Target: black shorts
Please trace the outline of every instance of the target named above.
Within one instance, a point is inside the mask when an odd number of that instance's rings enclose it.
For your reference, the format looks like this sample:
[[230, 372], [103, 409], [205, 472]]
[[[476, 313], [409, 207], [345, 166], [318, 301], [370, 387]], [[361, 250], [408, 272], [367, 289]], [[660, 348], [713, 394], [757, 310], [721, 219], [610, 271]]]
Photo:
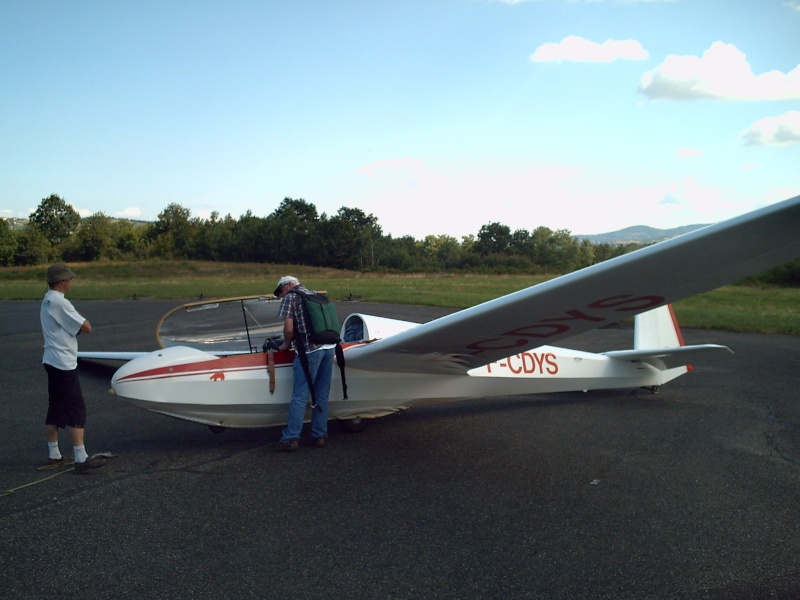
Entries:
[[49, 406], [46, 419], [46, 425], [52, 425], [60, 428], [69, 427], [83, 429], [85, 425], [87, 413], [78, 375], [77, 369], [65, 371], [54, 367], [48, 364], [44, 364], [48, 377]]

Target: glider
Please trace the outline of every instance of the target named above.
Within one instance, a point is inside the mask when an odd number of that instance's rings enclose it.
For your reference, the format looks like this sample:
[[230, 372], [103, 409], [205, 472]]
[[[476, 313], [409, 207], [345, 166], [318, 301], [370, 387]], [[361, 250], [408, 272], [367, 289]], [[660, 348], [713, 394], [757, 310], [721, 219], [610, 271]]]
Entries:
[[[675, 301], [731, 283], [800, 257], [800, 200], [799, 196], [507, 295], [424, 324], [400, 321], [357, 313], [348, 316], [342, 324], [347, 390], [345, 394], [336, 368], [329, 401], [329, 416], [357, 426], [363, 419], [380, 417], [416, 406], [469, 398], [617, 388], [657, 388], [689, 371], [691, 363], [710, 353], [731, 352], [725, 345], [684, 345], [670, 305]], [[269, 351], [269, 341], [280, 334], [276, 300], [267, 295], [187, 303], [166, 314], [157, 327], [158, 350], [149, 353], [79, 352], [81, 358], [129, 360], [113, 374], [110, 392], [143, 409], [207, 425], [214, 431], [237, 427], [265, 427], [285, 424], [291, 394], [293, 351]], [[551, 344], [635, 316], [633, 349], [596, 354], [556, 347]]]

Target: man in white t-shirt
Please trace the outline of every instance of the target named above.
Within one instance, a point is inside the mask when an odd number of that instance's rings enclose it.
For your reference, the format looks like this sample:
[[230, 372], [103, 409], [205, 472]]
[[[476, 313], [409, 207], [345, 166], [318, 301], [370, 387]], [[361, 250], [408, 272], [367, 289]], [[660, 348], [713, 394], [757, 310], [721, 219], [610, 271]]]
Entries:
[[65, 263], [61, 262], [50, 266], [47, 271], [48, 290], [41, 305], [40, 316], [44, 340], [43, 364], [48, 376], [49, 405], [46, 420], [46, 431], [49, 450], [48, 465], [66, 464], [66, 459], [61, 455], [58, 443], [59, 429], [70, 428], [72, 437], [75, 463], [74, 474], [82, 474], [106, 464], [106, 460], [89, 458], [84, 445], [84, 434], [86, 418], [86, 408], [77, 371], [77, 354], [78, 348], [77, 335], [92, 332], [91, 323], [79, 314], [65, 295], [71, 288], [75, 275]]

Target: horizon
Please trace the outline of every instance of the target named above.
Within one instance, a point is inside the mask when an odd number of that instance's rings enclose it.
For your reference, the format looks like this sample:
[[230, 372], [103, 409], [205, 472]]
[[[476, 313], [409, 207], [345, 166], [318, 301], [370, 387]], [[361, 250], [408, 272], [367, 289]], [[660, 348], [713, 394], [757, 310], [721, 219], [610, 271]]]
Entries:
[[30, 0], [9, 0], [0, 6], [0, 61], [6, 85], [0, 100], [0, 217], [27, 218], [44, 198], [56, 193], [84, 217], [96, 213], [148, 222], [173, 201], [198, 217], [252, 214], [266, 218], [286, 197], [306, 200], [331, 217], [344, 206], [375, 216], [385, 233], [394, 237], [440, 235], [462, 238], [493, 222], [529, 231], [541, 226], [592, 235], [638, 225], [662, 229], [721, 221], [800, 194], [800, 0], [731, 1], [647, 0], [454, 0], [383, 5], [356, 0], [335, 7], [302, 0], [290, 4], [254, 1], [117, 5], [91, 1], [73, 6]]
[[[659, 228], [641, 224], [631, 225], [616, 229], [591, 234], [583, 233], [578, 233], [568, 230], [572, 237], [579, 238], [588, 238], [601, 237], [623, 232], [632, 229], [637, 229], [641, 228], [657, 232], [670, 233], [676, 230], [683, 229], [698, 229], [712, 224], [710, 223], [693, 223], [690, 224], [667, 228]], [[122, 220], [145, 225], [155, 223], [155, 221], [146, 220], [127, 217], [122, 216], [116, 217], [105, 215], [111, 219]], [[0, 215], [0, 219], [27, 223], [30, 217], [9, 217]], [[437, 237], [450, 234], [445, 234], [429, 233], [424, 236], [414, 238], [418, 241], [423, 241], [428, 236], [432, 236]], [[470, 237], [477, 238], [478, 232], [454, 239], [461, 243], [464, 237]], [[543, 227], [547, 227], [553, 231], [557, 230], [542, 224]], [[240, 218], [232, 216], [235, 221]], [[625, 242], [610, 242], [613, 243], [627, 243]], [[386, 232], [381, 235], [389, 235]], [[380, 226], [380, 220], [377, 225]], [[502, 222], [501, 225], [507, 225]], [[531, 229], [528, 233], [532, 233]]]

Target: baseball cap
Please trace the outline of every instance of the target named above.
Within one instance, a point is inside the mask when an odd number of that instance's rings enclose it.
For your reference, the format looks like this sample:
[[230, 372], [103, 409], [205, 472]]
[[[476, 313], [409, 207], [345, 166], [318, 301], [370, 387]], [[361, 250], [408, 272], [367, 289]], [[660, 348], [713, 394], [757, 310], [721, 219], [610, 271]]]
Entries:
[[74, 278], [75, 276], [74, 272], [70, 269], [66, 263], [62, 262], [58, 262], [51, 265], [47, 270], [47, 284], [54, 284], [66, 280]]
[[277, 286], [274, 292], [274, 296], [278, 296], [280, 292], [280, 288], [284, 285], [288, 283], [292, 283], [298, 286], [299, 281], [296, 277], [292, 276], [284, 276], [279, 279]]

